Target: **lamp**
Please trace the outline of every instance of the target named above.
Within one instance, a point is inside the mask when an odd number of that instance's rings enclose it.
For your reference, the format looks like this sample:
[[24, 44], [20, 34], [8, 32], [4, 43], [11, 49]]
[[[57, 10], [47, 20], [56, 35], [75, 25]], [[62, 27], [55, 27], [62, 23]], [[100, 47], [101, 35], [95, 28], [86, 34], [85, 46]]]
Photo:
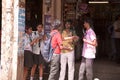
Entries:
[[110, 2], [108, 1], [90, 1], [87, 3], [92, 4], [106, 4]]

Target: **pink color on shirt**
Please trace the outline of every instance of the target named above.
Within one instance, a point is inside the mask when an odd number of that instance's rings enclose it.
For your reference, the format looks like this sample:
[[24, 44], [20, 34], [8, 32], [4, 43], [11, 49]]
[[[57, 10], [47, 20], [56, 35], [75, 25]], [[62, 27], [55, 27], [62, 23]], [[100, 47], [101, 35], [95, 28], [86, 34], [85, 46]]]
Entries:
[[61, 52], [60, 46], [62, 43], [62, 38], [60, 32], [56, 31], [58, 30], [54, 30], [50, 33], [52, 34], [56, 32], [58, 32], [52, 37], [52, 41], [51, 41], [53, 49], [54, 48], [56, 48], [54, 52], [56, 54], [60, 54]]
[[[84, 42], [82, 54], [83, 57], [88, 58], [95, 58], [96, 48], [95, 46], [89, 44]], [[96, 36], [93, 30], [90, 28], [90, 29], [86, 31], [86, 35], [83, 37], [85, 38], [89, 41], [92, 41], [96, 39]]]

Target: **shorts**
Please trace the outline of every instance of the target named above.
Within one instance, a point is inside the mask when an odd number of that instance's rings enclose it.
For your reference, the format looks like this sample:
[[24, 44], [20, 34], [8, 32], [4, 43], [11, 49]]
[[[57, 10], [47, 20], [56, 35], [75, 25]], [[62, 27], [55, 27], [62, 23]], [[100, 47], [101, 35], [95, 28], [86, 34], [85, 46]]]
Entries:
[[33, 53], [31, 51], [25, 50], [24, 53], [24, 67], [32, 67], [33, 65]]
[[41, 65], [39, 64], [44, 64], [45, 61], [44, 60], [43, 56], [41, 54], [40, 52], [40, 54], [36, 55], [38, 54], [34, 54], [34, 59], [33, 57], [34, 64]]

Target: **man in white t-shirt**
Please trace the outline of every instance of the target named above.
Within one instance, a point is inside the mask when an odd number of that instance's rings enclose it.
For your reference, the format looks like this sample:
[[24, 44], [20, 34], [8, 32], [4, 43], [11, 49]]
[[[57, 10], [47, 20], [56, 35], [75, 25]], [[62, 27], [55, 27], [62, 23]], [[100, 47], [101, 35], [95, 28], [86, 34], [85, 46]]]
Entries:
[[93, 64], [93, 60], [95, 59], [96, 47], [97, 46], [96, 35], [92, 28], [91, 29], [91, 24], [92, 24], [90, 19], [88, 18], [84, 20], [84, 28], [86, 29], [86, 33], [84, 35], [83, 41], [84, 43], [82, 53], [82, 59], [79, 71], [79, 79], [77, 80], [83, 80], [85, 71], [86, 71], [86, 74], [87, 80], [93, 80], [93, 72], [92, 68]]
[[116, 19], [116, 20], [113, 24], [114, 29], [113, 27], [114, 31], [114, 36], [113, 37], [115, 41], [116, 53], [116, 60], [119, 64], [120, 62], [120, 14], [119, 14]]
[[41, 51], [41, 47], [44, 47], [40, 45], [42, 44], [41, 43], [43, 39], [44, 33], [43, 29], [43, 25], [41, 24], [40, 23], [37, 27], [37, 31], [33, 31], [32, 34], [33, 39], [37, 39], [37, 41], [38, 42], [34, 43], [33, 48], [33, 55], [34, 53], [33, 58], [34, 64], [31, 70], [31, 75], [30, 80], [35, 80], [33, 79], [34, 77], [34, 76], [36, 69], [36, 68], [38, 64], [39, 72], [39, 80], [43, 80], [43, 68], [44, 58], [42, 56]]

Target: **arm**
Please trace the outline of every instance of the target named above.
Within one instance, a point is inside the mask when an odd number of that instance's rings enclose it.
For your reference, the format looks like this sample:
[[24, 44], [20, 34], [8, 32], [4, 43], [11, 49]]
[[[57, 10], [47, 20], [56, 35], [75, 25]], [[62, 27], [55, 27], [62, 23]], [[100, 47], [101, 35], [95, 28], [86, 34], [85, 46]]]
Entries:
[[[61, 50], [71, 50], [73, 49], [63, 46], [62, 41], [62, 37], [59, 33], [58, 36], [61, 36], [57, 38], [58, 44]], [[70, 37], [69, 39], [71, 39]]]
[[88, 35], [90, 38], [90, 40], [85, 38], [83, 38], [83, 40], [84, 42], [89, 44], [93, 46], [97, 46], [97, 42], [96, 35], [93, 31], [88, 34]]
[[89, 44], [93, 46], [97, 46], [97, 40], [95, 38], [93, 41], [89, 41], [84, 38], [83, 40], [84, 42]]

